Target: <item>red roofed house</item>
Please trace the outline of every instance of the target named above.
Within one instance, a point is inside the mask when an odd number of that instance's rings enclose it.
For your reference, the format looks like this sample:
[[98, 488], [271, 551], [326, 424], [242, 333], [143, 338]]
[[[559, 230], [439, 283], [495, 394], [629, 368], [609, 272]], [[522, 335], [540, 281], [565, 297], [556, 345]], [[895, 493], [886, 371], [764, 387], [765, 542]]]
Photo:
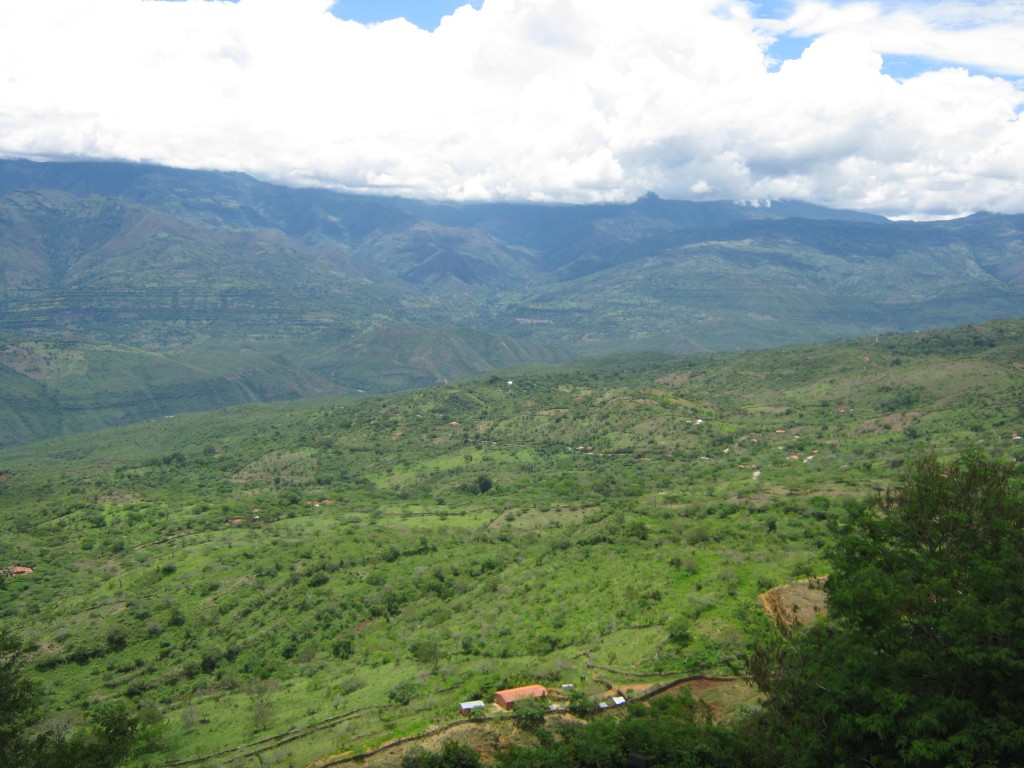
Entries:
[[520, 700], [531, 698], [541, 698], [547, 696], [547, 691], [545, 686], [535, 684], [496, 692], [495, 697], [495, 703], [499, 706], [505, 709], [510, 709], [514, 703]]

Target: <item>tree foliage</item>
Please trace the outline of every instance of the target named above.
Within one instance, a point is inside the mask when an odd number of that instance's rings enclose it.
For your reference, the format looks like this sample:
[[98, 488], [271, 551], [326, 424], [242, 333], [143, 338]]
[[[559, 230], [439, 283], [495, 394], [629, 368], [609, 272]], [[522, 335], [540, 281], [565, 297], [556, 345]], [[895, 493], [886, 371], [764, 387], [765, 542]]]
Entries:
[[413, 657], [420, 663], [431, 667], [432, 671], [436, 673], [443, 657], [442, 651], [440, 645], [436, 640], [430, 639], [423, 639], [413, 642], [410, 648]]
[[648, 704], [631, 704], [624, 717], [605, 715], [583, 725], [572, 725], [561, 728], [558, 739], [548, 739], [534, 747], [512, 747], [498, 754], [498, 765], [503, 768], [617, 768], [626, 764], [630, 755], [641, 755], [651, 760], [650, 764], [667, 768], [737, 768], [748, 764], [741, 743], [733, 732], [709, 723], [706, 710], [689, 696], [681, 695], [657, 699]]
[[768, 763], [793, 765], [948, 766], [1010, 765], [1024, 752], [1024, 635], [1021, 631], [1024, 614], [1024, 498], [1015, 468], [971, 454], [947, 466], [931, 457], [918, 462], [897, 487], [880, 496], [874, 505], [852, 511], [847, 524], [838, 531], [831, 556], [834, 567], [827, 584], [830, 619], [754, 654], [753, 676], [769, 697], [757, 727], [770, 732], [762, 742], [774, 748], [765, 752]]
[[512, 705], [513, 717], [517, 726], [524, 730], [536, 730], [544, 725], [546, 715], [549, 710], [548, 699], [542, 698], [527, 698], [517, 701]]
[[401, 768], [477, 768], [481, 765], [479, 757], [475, 751], [470, 747], [454, 740], [447, 740], [443, 745], [440, 751], [436, 753], [427, 750], [421, 747], [414, 747], [402, 757]]
[[21, 640], [0, 628], [0, 766], [19, 765], [25, 768], [115, 768], [129, 757], [136, 744], [139, 719], [122, 703], [104, 705], [91, 716], [89, 726], [66, 733], [35, 731], [39, 689], [25, 676], [24, 663], [26, 648]]

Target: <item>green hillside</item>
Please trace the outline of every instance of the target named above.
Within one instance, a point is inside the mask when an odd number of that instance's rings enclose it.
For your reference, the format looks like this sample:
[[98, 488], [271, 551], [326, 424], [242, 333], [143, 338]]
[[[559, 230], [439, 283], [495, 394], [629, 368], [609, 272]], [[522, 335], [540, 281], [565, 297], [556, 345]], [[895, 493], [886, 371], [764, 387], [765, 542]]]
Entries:
[[[251, 401], [410, 389], [499, 368], [623, 352], [732, 351], [938, 327], [1016, 316], [1024, 298], [1024, 217], [981, 214], [947, 222], [897, 223], [873, 216], [784, 201], [761, 205], [663, 200], [650, 194], [630, 204], [558, 205], [433, 203], [283, 188], [244, 176], [115, 163], [39, 163], [0, 160], [0, 344], [19, 351], [0, 360], [0, 376], [11, 383], [7, 402], [0, 398], [0, 445]], [[18, 367], [40, 344], [80, 360], [48, 379]]]
[[690, 673], [741, 674], [748, 645], [768, 629], [757, 595], [773, 586], [830, 570], [822, 555], [831, 528], [916, 458], [931, 451], [946, 458], [974, 448], [1001, 460], [1020, 460], [1024, 427], [1024, 320], [721, 356], [634, 355], [579, 361], [546, 369], [512, 370], [399, 395], [282, 402], [158, 420], [0, 451], [0, 567], [27, 566], [34, 572], [5, 578], [0, 595], [3, 624], [31, 641], [30, 668], [46, 692], [47, 728], [70, 727], [108, 701], [127, 700], [147, 723], [135, 765], [307, 765], [327, 755], [362, 752], [383, 741], [453, 720], [458, 704], [518, 683], [574, 684], [594, 697], [613, 685], [667, 681]]

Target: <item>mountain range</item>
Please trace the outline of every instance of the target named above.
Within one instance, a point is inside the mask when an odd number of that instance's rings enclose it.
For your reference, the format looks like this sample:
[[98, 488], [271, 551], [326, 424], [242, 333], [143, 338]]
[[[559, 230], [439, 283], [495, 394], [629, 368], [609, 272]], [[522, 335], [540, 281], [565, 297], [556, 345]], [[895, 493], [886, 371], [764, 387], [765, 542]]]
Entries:
[[752, 203], [672, 201], [648, 195], [630, 204], [572, 205], [431, 202], [275, 186], [238, 173], [201, 172], [125, 163], [43, 163], [13, 160], [0, 163], [0, 445], [244, 402], [392, 390], [428, 385], [482, 371], [625, 351], [682, 352], [758, 348], [1019, 316], [1024, 297], [1024, 216], [981, 214], [950, 221], [914, 223], [788, 201]]

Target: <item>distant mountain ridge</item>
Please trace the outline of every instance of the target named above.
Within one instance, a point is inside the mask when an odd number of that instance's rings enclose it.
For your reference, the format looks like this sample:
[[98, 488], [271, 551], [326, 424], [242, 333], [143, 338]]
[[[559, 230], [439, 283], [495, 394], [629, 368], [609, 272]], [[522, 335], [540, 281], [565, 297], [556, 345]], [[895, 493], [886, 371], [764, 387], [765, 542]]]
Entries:
[[[408, 388], [493, 368], [629, 350], [706, 351], [770, 346], [1018, 316], [1024, 303], [1024, 217], [983, 214], [946, 222], [913, 223], [790, 201], [754, 205], [664, 200], [650, 194], [630, 204], [572, 205], [432, 202], [280, 187], [237, 173], [190, 171], [121, 163], [42, 163], [0, 160], [0, 339], [5, 345], [5, 392], [35, 392], [17, 408], [17, 441], [86, 427], [67, 397], [86, 403], [104, 389], [105, 424], [254, 400]], [[9, 361], [38, 353], [37, 344], [58, 344], [65, 355], [73, 347], [79, 363], [34, 380]]]

